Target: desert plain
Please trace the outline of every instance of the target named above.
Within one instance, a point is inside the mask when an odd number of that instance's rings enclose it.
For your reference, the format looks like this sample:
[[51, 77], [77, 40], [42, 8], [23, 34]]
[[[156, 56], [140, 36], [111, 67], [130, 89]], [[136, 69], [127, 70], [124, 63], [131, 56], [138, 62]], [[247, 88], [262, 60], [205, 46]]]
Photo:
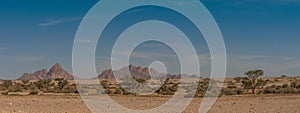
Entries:
[[[224, 96], [220, 97], [210, 110], [209, 109], [208, 113], [300, 113], [300, 95], [275, 95], [246, 95]], [[37, 96], [38, 95], [22, 96], [6, 96], [2, 95], [4, 96], [0, 96], [0, 113], [12, 113], [16, 112], [25, 113], [48, 113], [53, 112], [58, 113], [89, 113], [91, 112], [82, 100], [80, 96], [76, 95]], [[112, 100], [113, 99], [121, 105], [131, 109], [141, 110], [150, 109], [158, 106], [162, 104], [170, 98], [168, 97], [150, 97], [128, 96], [111, 96]], [[184, 113], [199, 113], [199, 107], [203, 98], [194, 98], [190, 104], [185, 110]]]

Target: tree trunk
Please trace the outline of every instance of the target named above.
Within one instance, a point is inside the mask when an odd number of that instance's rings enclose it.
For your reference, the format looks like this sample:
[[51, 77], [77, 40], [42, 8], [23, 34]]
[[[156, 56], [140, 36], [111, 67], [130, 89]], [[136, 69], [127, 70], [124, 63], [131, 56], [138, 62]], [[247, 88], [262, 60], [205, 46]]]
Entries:
[[252, 79], [252, 94], [255, 94], [256, 84], [255, 86], [256, 82], [255, 84], [255, 79]]

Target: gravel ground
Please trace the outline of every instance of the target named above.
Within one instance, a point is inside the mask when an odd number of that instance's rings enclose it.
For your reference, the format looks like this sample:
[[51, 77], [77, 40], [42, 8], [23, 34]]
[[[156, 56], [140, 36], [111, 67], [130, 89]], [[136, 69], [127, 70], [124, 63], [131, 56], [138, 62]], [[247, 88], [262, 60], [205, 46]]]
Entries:
[[[253, 96], [226, 96], [219, 98], [215, 104], [209, 112], [210, 113], [300, 113], [300, 95], [257, 95]], [[85, 105], [82, 100], [80, 96], [0, 96], [0, 112], [3, 113], [19, 112], [24, 113], [44, 113], [48, 112], [63, 113], [69, 112], [70, 113], [90, 113], [90, 111]], [[137, 109], [142, 110], [151, 108], [159, 106], [169, 99], [168, 97], [144, 97], [122, 96], [114, 96], [110, 97], [121, 105], [133, 109]], [[192, 101], [190, 105], [186, 108], [185, 113], [197, 113], [202, 99], [198, 98]]]

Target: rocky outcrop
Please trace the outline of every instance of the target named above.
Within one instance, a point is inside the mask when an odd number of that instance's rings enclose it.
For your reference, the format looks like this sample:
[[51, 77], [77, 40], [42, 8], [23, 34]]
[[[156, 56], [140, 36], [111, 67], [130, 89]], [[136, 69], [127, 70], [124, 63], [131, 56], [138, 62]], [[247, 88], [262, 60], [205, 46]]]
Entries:
[[115, 75], [116, 76], [119, 78], [124, 78], [133, 76], [131, 77], [136, 78], [150, 79], [152, 74], [154, 76], [158, 76], [162, 75], [162, 74], [158, 72], [153, 69], [149, 69], [148, 67], [137, 66], [129, 65], [129, 66], [121, 68], [120, 70], [114, 71], [110, 69], [111, 70], [106, 70], [101, 73], [98, 77], [98, 79], [103, 80], [111, 80], [115, 79]]
[[58, 78], [62, 78], [66, 80], [73, 80], [75, 76], [74, 76], [70, 74], [62, 68], [62, 66], [58, 63], [57, 63], [48, 71], [45, 69], [40, 70], [33, 73], [25, 73], [20, 77], [16, 80], [35, 80], [50, 79], [52, 80]]
[[114, 80], [115, 78], [112, 70], [110, 69], [108, 70], [106, 70], [101, 73], [98, 77], [98, 79], [105, 80]]
[[46, 69], [42, 69], [42, 70], [37, 71], [33, 73], [25, 73], [20, 77], [16, 80], [40, 80], [45, 78], [48, 72]]
[[56, 63], [49, 71], [46, 76], [46, 79], [52, 79], [52, 80], [56, 78], [62, 78], [66, 80], [73, 80], [74, 78], [74, 76], [70, 74], [62, 68], [60, 64], [58, 63]]

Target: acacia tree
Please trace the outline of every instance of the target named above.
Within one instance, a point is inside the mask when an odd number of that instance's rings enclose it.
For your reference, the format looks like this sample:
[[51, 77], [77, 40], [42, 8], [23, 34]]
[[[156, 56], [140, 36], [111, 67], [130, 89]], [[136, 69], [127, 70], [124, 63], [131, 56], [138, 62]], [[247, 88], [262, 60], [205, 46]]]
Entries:
[[247, 72], [245, 72], [245, 76], [246, 75], [248, 76], [246, 78], [251, 82], [249, 82], [251, 86], [252, 92], [254, 94], [255, 94], [255, 90], [258, 84], [257, 83], [257, 79], [262, 76], [264, 75], [264, 71], [262, 70], [251, 70]]

